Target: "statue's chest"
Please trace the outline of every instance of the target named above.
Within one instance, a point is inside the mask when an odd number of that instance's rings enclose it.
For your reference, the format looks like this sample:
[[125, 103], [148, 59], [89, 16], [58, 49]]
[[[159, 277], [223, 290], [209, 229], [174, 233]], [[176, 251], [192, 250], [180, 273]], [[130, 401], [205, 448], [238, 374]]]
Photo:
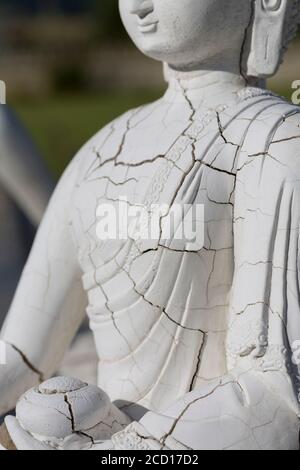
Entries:
[[[150, 331], [156, 326], [153, 334], [159, 344], [164, 344], [163, 358], [169, 352], [172, 345], [171, 339], [176, 336], [178, 325], [185, 325], [181, 334], [194, 336], [195, 351], [188, 353], [196, 357], [201, 338], [202, 331], [224, 332], [226, 328], [226, 313], [233, 272], [233, 201], [235, 178], [231, 173], [215, 167], [203, 160], [201, 152], [204, 145], [186, 134], [188, 120], [175, 133], [173, 128], [169, 131], [153, 126], [151, 138], [146, 130], [144, 143], [141, 138], [144, 134], [138, 124], [128, 135], [124, 126], [123, 133], [113, 133], [105, 138], [112, 142], [110, 147], [103, 143], [92, 149], [89, 162], [74, 195], [71, 225], [83, 273], [83, 285], [88, 294], [88, 312], [91, 327], [94, 332], [99, 356], [104, 360], [120, 359], [142, 343], [147, 348], [152, 348]], [[142, 230], [145, 224], [138, 223], [143, 213], [148, 223], [157, 209], [168, 215], [175, 208], [174, 214], [165, 225], [156, 223], [146, 225], [151, 232]], [[129, 225], [132, 230], [127, 236], [120, 236], [119, 225], [126, 229]], [[216, 159], [225, 145], [224, 141], [216, 150]], [[190, 351], [191, 338], [186, 338], [187, 347]], [[149, 357], [149, 352], [143, 351], [143, 357]], [[210, 146], [204, 154], [209, 157]], [[124, 374], [128, 372], [124, 365]]]
[[232, 247], [233, 200], [235, 177], [230, 171], [223, 171], [220, 156], [224, 142], [215, 146], [216, 157], [219, 161], [216, 167], [204, 159], [210, 154], [214, 145], [208, 147], [205, 141], [197, 140], [190, 129], [191, 124], [188, 119], [174, 120], [166, 126], [161, 119], [157, 121], [148, 117], [137, 122], [128, 121], [110, 133], [90, 151], [89, 162], [74, 195], [74, 208], [72, 216], [72, 229], [79, 251], [79, 259], [84, 271], [88, 272], [112, 261], [128, 243], [128, 238], [141, 253], [157, 249], [161, 246], [178, 251], [206, 252], [213, 250], [226, 250]]
[[[195, 258], [200, 257], [210, 261], [201, 265], [202, 275], [208, 278], [211, 272], [211, 259], [215, 256], [231, 257], [233, 242], [233, 204], [231, 199], [233, 191], [233, 179], [199, 164], [194, 166], [185, 176], [179, 169], [168, 162], [162, 159], [148, 165], [147, 171], [141, 168], [131, 168], [125, 172], [123, 167], [110, 169], [108, 175], [85, 183], [78, 191], [74, 199], [75, 206], [72, 223], [77, 242], [80, 263], [85, 273], [92, 273], [116, 262], [121, 269], [130, 267], [131, 262], [147, 253], [155, 255], [156, 250], [162, 247], [175, 253], [188, 252]], [[166, 276], [172, 273], [172, 266], [168, 265]]]

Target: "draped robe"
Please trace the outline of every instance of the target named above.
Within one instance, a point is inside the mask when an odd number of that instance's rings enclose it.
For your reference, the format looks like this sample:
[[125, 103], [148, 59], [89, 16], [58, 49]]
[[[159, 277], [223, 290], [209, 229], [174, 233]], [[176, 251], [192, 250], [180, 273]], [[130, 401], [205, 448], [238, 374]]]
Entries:
[[[184, 127], [163, 156], [154, 154], [144, 162], [146, 173], [141, 172], [142, 164], [132, 161], [133, 150], [126, 134], [130, 128], [138, 131], [146, 111], [133, 112], [120, 119], [115, 127], [120, 134], [117, 153], [113, 153], [109, 145], [110, 139], [118, 142], [118, 135], [111, 129], [92, 141], [89, 147], [91, 154], [97, 152], [98, 160], [87, 160], [87, 168], [74, 196], [76, 209], [72, 223], [75, 238], [80, 247], [80, 261], [84, 272], [83, 283], [89, 298], [88, 312], [99, 356], [99, 386], [106, 390], [112, 399], [137, 404], [147, 409], [159, 411], [189, 392], [226, 373], [234, 367], [250, 367], [262, 372], [268, 382], [267, 371], [272, 371], [271, 386], [276, 373], [275, 389], [284, 395], [288, 394], [293, 407], [297, 409], [298, 368], [294, 362], [297, 339], [300, 335], [298, 262], [299, 214], [299, 141], [291, 135], [300, 123], [299, 109], [261, 90], [245, 89], [240, 95], [240, 100], [232, 106], [204, 114], [188, 106]], [[153, 245], [147, 241], [98, 241], [95, 236], [95, 221], [87, 218], [83, 222], [87, 195], [94, 214], [98, 203], [117, 202], [121, 194], [129, 200], [128, 204], [142, 204], [147, 208], [153, 203], [204, 205], [204, 247], [196, 253], [187, 249], [186, 240], [180, 245], [171, 238]], [[284, 133], [284, 142], [277, 142], [286, 126], [288, 131]], [[144, 125], [149, 125], [146, 117]]]
[[[112, 438], [119, 449], [133, 438], [133, 447], [145, 446], [151, 440], [161, 448], [222, 449], [296, 449], [299, 445], [299, 342], [300, 326], [299, 303], [299, 151], [300, 109], [260, 89], [246, 88], [232, 91], [231, 103], [207, 107], [195, 104], [191, 96], [193, 90], [185, 90], [179, 80], [179, 92], [170, 98], [170, 91], [158, 102], [126, 113], [97, 134], [79, 153], [62, 179], [53, 197], [38, 236], [3, 332], [3, 339], [25, 353], [36, 369], [50, 373], [77, 324], [80, 299], [73, 297], [74, 292], [81, 294], [77, 276], [82, 274], [82, 283], [88, 297], [88, 314], [99, 358], [98, 383], [121, 408], [139, 423], [143, 430], [128, 429]], [[98, 236], [98, 209], [109, 202], [120, 213], [120, 199], [130, 206], [143, 206], [151, 213], [152, 204], [204, 206], [204, 243], [200, 249], [192, 250], [188, 239], [176, 240], [175, 231], [157, 240], [137, 238], [107, 239]], [[29, 320], [23, 328], [31, 328], [38, 320], [40, 332], [33, 344], [28, 344], [28, 336], [14, 327], [21, 317], [25, 298]], [[51, 338], [55, 339], [57, 347], [53, 354], [42, 354], [43, 342], [49, 339], [49, 328], [41, 328], [41, 318], [46, 325], [51, 324]], [[216, 80], [220, 95], [216, 97], [210, 88], [211, 97], [222, 100], [225, 81]], [[33, 301], [27, 296], [34, 284], [37, 294]], [[63, 288], [59, 289], [53, 274], [59, 275]], [[70, 301], [67, 309], [58, 309], [65, 299]], [[49, 258], [40, 256], [42, 248]], [[145, 430], [147, 439], [141, 439]], [[74, 314], [70, 316], [70, 304]]]

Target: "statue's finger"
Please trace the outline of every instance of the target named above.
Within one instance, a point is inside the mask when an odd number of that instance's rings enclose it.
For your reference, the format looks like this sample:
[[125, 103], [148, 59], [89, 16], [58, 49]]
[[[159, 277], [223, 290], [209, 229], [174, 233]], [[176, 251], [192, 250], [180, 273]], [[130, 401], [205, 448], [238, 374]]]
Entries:
[[17, 449], [22, 451], [31, 450], [54, 450], [53, 448], [44, 443], [40, 442], [34, 438], [21, 427], [17, 419], [12, 416], [8, 416], [5, 420], [6, 426], [11, 438], [15, 445]]

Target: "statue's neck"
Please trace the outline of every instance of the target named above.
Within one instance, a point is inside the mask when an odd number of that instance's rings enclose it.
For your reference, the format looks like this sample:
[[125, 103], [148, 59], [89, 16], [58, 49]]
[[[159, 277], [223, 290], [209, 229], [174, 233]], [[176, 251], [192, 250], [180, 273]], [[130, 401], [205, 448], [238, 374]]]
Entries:
[[241, 75], [225, 71], [198, 70], [196, 71], [175, 71], [165, 64], [165, 78], [169, 85], [164, 99], [174, 102], [188, 99], [194, 107], [214, 108], [220, 105], [228, 105], [238, 100], [239, 92], [247, 86], [245, 79]]

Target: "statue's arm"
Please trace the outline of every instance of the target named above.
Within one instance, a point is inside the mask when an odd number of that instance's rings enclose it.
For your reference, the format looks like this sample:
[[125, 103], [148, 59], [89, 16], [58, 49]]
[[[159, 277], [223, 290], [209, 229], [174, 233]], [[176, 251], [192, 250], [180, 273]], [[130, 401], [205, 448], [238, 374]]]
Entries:
[[74, 335], [83, 318], [86, 304], [86, 298], [81, 285], [81, 272], [77, 262], [76, 249], [70, 231], [70, 209], [72, 202], [72, 196], [78, 173], [79, 159], [75, 159], [65, 173], [55, 191], [37, 235], [33, 248], [23, 273], [0, 337], [1, 341], [1, 351], [6, 350], [6, 359], [5, 364], [0, 365], [0, 415], [12, 409], [20, 395], [40, 380], [54, 373], [66, 349]]
[[29, 135], [20, 121], [8, 105], [0, 105], [0, 180], [1, 184], [6, 190], [11, 197], [25, 213], [34, 225], [38, 225], [42, 217], [52, 192], [54, 188], [54, 184], [38, 151]]
[[134, 448], [185, 450], [189, 449], [198, 450], [297, 450], [299, 446], [299, 420], [294, 410], [290, 409], [284, 401], [267, 387], [254, 372], [237, 370], [211, 384], [186, 395], [162, 413], [149, 412], [142, 418], [140, 422], [131, 424], [128, 428], [113, 436], [112, 441], [116, 449], [128, 449], [128, 443], [132, 442]]
[[[267, 386], [259, 375], [252, 370], [246, 371], [236, 370], [206, 386], [187, 394], [165, 410], [158, 412], [149, 412], [138, 422], [134, 422], [112, 436], [110, 440], [97, 439], [98, 430], [89, 429], [88, 433], [75, 433], [65, 440], [61, 447], [55, 447], [64, 450], [178, 450], [298, 450], [299, 444], [299, 420], [295, 411], [275, 392]], [[40, 440], [24, 429], [16, 418], [10, 417], [5, 420], [11, 437], [19, 450], [28, 450], [33, 449], [44, 450], [50, 441]], [[87, 439], [87, 434], [95, 436], [93, 440]]]

